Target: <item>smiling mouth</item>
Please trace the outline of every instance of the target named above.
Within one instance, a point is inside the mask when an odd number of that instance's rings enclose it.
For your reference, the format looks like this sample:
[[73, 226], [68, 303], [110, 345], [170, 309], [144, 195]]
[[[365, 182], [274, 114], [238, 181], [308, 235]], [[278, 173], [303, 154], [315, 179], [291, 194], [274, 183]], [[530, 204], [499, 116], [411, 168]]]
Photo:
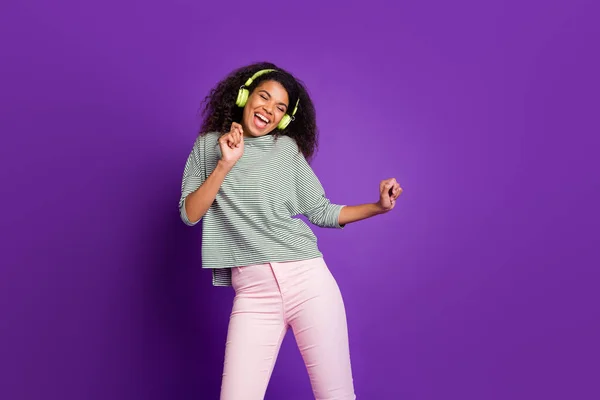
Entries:
[[268, 125], [271, 121], [263, 115], [259, 113], [255, 113], [254, 116], [254, 123], [258, 128], [263, 129]]
[[270, 123], [270, 120], [261, 114], [259, 113], [255, 113], [255, 116], [262, 120], [263, 121], [267, 124]]

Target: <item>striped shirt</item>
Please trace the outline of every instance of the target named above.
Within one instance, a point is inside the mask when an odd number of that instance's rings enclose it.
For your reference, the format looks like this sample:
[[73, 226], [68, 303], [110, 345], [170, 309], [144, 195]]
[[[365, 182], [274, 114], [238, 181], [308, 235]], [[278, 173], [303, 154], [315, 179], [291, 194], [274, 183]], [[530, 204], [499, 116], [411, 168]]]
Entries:
[[[259, 137], [244, 138], [244, 153], [224, 179], [213, 203], [202, 218], [202, 267], [212, 269], [212, 282], [214, 286], [231, 286], [231, 268], [270, 262], [297, 261], [321, 257], [316, 237], [308, 225], [296, 216], [303, 215], [312, 223], [320, 227], [341, 228], [338, 219], [342, 205], [332, 204], [326, 196], [321, 184], [293, 139], [286, 136], [275, 137], [270, 135]], [[188, 219], [185, 209], [185, 200], [188, 195], [198, 189], [215, 168], [221, 156], [217, 133], [208, 133], [197, 138], [184, 168], [179, 206], [180, 218], [189, 226], [196, 225]]]

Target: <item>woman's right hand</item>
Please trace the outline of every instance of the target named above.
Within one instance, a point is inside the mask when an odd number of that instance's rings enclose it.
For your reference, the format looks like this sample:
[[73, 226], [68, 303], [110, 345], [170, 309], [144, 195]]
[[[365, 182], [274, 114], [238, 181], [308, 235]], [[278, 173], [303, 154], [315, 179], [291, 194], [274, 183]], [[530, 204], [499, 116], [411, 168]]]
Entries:
[[230, 131], [219, 138], [219, 144], [222, 154], [221, 161], [230, 168], [232, 168], [238, 160], [243, 156], [244, 150], [243, 130], [241, 124], [233, 122]]

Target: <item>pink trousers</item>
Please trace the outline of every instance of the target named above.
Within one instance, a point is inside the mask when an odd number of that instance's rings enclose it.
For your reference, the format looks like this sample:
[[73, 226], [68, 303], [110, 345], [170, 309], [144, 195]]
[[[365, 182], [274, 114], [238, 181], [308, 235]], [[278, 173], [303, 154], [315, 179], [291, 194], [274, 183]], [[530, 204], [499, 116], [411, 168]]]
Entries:
[[282, 341], [289, 327], [291, 327], [308, 372], [314, 396], [318, 400], [355, 400], [349, 351], [347, 326], [345, 310], [341, 294], [337, 284], [322, 258], [304, 261], [272, 263], [233, 268], [232, 279], [235, 295], [228, 331], [220, 400], [260, 400], [264, 397]]

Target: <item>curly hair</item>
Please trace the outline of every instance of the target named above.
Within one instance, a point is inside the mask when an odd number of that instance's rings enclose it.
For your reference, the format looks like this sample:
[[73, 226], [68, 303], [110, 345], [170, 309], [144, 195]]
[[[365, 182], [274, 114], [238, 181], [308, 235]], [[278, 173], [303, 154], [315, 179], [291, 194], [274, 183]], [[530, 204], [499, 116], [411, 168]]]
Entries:
[[287, 90], [291, 112], [299, 98], [298, 108], [294, 120], [283, 130], [275, 129], [272, 134], [276, 136], [285, 135], [294, 139], [306, 159], [310, 160], [317, 150], [318, 144], [318, 131], [316, 123], [316, 115], [313, 103], [303, 83], [288, 72], [271, 63], [263, 62], [245, 66], [235, 70], [217, 84], [210, 92], [203, 101], [202, 115], [203, 119], [200, 130], [200, 135], [212, 132], [227, 133], [230, 129], [233, 122], [240, 122], [242, 118], [243, 108], [236, 106], [236, 100], [239, 89], [248, 79], [260, 70], [267, 69], [277, 70], [262, 75], [255, 79], [251, 85], [247, 88], [251, 93], [262, 81], [269, 80], [278, 82]]

